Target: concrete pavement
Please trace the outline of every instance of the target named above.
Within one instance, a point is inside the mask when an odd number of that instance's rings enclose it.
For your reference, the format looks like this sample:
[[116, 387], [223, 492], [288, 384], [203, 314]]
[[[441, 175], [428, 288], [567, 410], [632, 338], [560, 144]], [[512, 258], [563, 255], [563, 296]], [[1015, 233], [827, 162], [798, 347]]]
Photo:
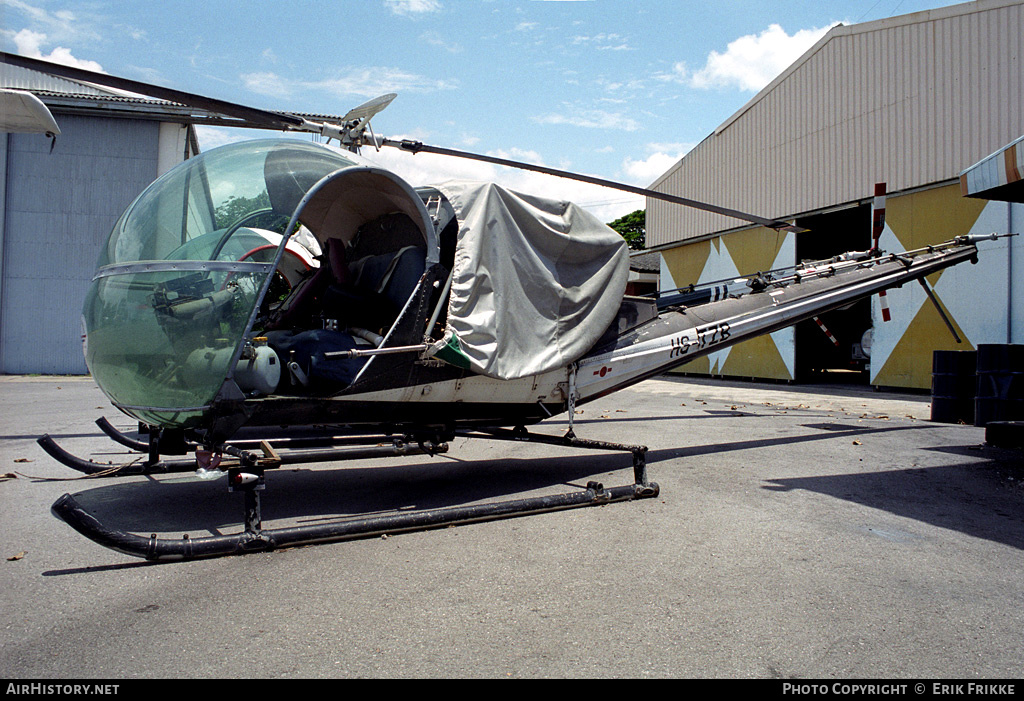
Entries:
[[[370, 539], [189, 563], [151, 564], [94, 545], [48, 514], [49, 505], [64, 492], [78, 493], [91, 510], [134, 532], [229, 533], [241, 519], [241, 496], [190, 475], [86, 480], [44, 455], [34, 440], [47, 431], [75, 454], [117, 462], [127, 456], [92, 423], [102, 414], [126, 430], [133, 424], [111, 407], [89, 378], [2, 378], [0, 382], [0, 474], [14, 475], [0, 483], [0, 677], [18, 679], [437, 677], [986, 678], [1019, 677], [1024, 627], [1024, 501], [1022, 452], [985, 447], [983, 428], [930, 423], [927, 397], [853, 390], [657, 378], [584, 407], [575, 424], [580, 437], [648, 445], [649, 476], [662, 487], [655, 499]], [[632, 482], [628, 455], [457, 438], [447, 454], [284, 469], [269, 474], [264, 499], [264, 527], [358, 513], [416, 509], [581, 488], [592, 478], [609, 486]], [[536, 428], [560, 436], [567, 424], [559, 419]]]

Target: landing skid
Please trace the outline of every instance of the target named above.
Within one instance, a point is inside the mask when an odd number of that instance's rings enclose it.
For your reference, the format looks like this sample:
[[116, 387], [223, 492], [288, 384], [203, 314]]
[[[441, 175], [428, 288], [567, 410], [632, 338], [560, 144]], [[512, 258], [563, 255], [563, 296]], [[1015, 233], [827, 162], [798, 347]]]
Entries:
[[[263, 461], [266, 468], [293, 464], [412, 455], [430, 452], [442, 452], [444, 448], [427, 448], [408, 443], [405, 439], [382, 435], [357, 436], [353, 435], [298, 438], [273, 438], [268, 441], [246, 440], [233, 441], [228, 451], [256, 450], [264, 443], [274, 446], [274, 464]], [[194, 458], [170, 459], [162, 458], [158, 450], [159, 440], [152, 437], [148, 444], [127, 437], [102, 418], [95, 423], [114, 441], [139, 453], [119, 463], [102, 463], [76, 456], [63, 448], [48, 433], [37, 439], [37, 443], [48, 454], [62, 464], [86, 475], [97, 477], [105, 477], [193, 472], [198, 468]], [[222, 465], [223, 470], [238, 465], [238, 460], [228, 457]], [[196, 444], [188, 444], [190, 451], [200, 447]]]
[[101, 545], [126, 554], [151, 560], [188, 560], [268, 551], [292, 546], [325, 543], [535, 514], [654, 497], [659, 494], [658, 484], [648, 481], [646, 471], [646, 447], [578, 439], [571, 430], [563, 437], [530, 434], [523, 427], [513, 431], [503, 430], [460, 432], [455, 435], [471, 438], [533, 442], [577, 448], [630, 452], [633, 458], [634, 484], [608, 488], [597, 482], [589, 482], [584, 490], [560, 494], [381, 516], [366, 516], [338, 523], [326, 523], [266, 530], [262, 529], [260, 493], [264, 487], [265, 451], [262, 457], [250, 451], [236, 451], [241, 464], [228, 470], [228, 481], [233, 491], [242, 491], [245, 498], [244, 531], [240, 534], [192, 538], [186, 534], [181, 539], [161, 538], [154, 534], [146, 537], [109, 528], [84, 510], [71, 494], [65, 494], [51, 506], [52, 513], [83, 535]]

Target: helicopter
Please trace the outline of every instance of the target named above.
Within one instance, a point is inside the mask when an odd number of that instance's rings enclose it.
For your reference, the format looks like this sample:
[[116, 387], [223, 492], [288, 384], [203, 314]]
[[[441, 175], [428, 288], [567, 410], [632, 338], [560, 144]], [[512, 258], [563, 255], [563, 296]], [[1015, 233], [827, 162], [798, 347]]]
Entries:
[[[660, 487], [647, 477], [646, 448], [577, 437], [573, 422], [577, 407], [739, 342], [789, 326], [911, 281], [921, 282], [933, 272], [976, 259], [981, 236], [961, 236], [939, 245], [889, 255], [876, 248], [729, 281], [728, 287], [694, 287], [658, 298], [626, 296], [629, 253], [622, 237], [576, 204], [512, 191], [493, 183], [451, 181], [415, 187], [360, 155], [365, 147], [434, 153], [543, 172], [708, 210], [777, 230], [798, 231], [792, 224], [600, 178], [373, 134], [369, 122], [395, 99], [394, 93], [370, 100], [334, 122], [264, 110], [4, 53], [0, 61], [208, 110], [235, 118], [241, 126], [310, 133], [339, 142], [337, 146], [285, 138], [248, 140], [203, 152], [170, 170], [144, 190], [117, 221], [102, 251], [83, 307], [84, 351], [91, 376], [116, 408], [139, 423], [149, 442], [135, 441], [103, 420], [96, 422], [112, 439], [139, 452], [141, 459], [113, 467], [71, 455], [45, 434], [38, 442], [56, 460], [87, 475], [104, 476], [196, 472], [201, 476], [226, 476], [230, 490], [244, 493], [244, 530], [239, 534], [177, 539], [126, 533], [102, 524], [67, 493], [52, 505], [52, 513], [91, 540], [123, 553], [152, 560], [205, 558], [658, 496]], [[439, 454], [456, 436], [630, 453], [635, 482], [610, 488], [596, 482], [571, 493], [275, 529], [262, 528], [261, 499], [268, 472], [284, 465], [416, 452]], [[556, 437], [527, 429], [559, 415], [568, 415], [568, 432]], [[281, 427], [308, 431], [288, 436]]]

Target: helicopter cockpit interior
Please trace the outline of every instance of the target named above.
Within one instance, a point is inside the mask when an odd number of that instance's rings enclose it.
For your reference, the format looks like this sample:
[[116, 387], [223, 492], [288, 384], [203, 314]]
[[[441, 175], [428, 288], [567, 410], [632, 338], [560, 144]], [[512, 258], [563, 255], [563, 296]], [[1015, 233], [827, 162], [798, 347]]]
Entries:
[[[427, 214], [422, 196], [390, 172], [370, 166], [356, 166], [340, 169], [316, 183], [296, 204], [293, 197], [305, 188], [295, 186], [290, 153], [279, 151], [268, 154], [264, 172], [272, 207], [276, 210], [295, 209], [295, 218], [305, 230], [312, 231], [320, 251], [316, 265], [285, 291], [266, 294], [252, 326], [251, 338], [270, 349], [263, 370], [258, 369], [260, 351], [255, 348], [243, 350], [234, 378], [242, 390], [250, 394], [326, 395], [352, 385], [369, 360], [366, 356], [344, 357], [346, 351], [423, 343], [425, 329], [404, 327], [404, 333], [394, 326], [400, 314], [413, 297], [429, 265], [437, 264], [439, 256], [434, 219]], [[420, 294], [437, 294], [433, 288]]]
[[[319, 265], [283, 296], [264, 305], [266, 316], [257, 319], [257, 326], [263, 326], [260, 335], [285, 365], [276, 392], [286, 394], [324, 393], [337, 390], [352, 383], [367, 360], [363, 357], [343, 358], [325, 356], [333, 352], [380, 347], [426, 271], [426, 248], [421, 231], [407, 214], [400, 212], [391, 212], [360, 225], [350, 244], [337, 236], [326, 239]], [[402, 345], [422, 341], [422, 337], [397, 339]]]

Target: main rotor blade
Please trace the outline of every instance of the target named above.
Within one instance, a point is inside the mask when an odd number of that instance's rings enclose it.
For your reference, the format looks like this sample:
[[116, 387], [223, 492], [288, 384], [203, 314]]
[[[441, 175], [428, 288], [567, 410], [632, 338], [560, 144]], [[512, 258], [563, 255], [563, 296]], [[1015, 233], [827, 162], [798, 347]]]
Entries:
[[799, 233], [808, 230], [783, 221], [771, 220], [755, 215], [653, 190], [599, 178], [517, 161], [445, 148], [427, 145], [417, 141], [405, 140], [399, 141], [384, 139], [382, 145], [394, 147], [412, 153], [424, 152], [463, 158], [542, 173], [619, 190], [723, 215], [739, 219], [777, 230]]
[[[298, 128], [307, 132], [313, 124], [295, 115], [273, 112], [133, 80], [4, 52], [0, 52], [0, 62], [73, 80], [81, 81], [170, 101], [236, 118], [260, 127], [286, 130]], [[537, 172], [619, 190], [727, 216], [781, 231], [802, 232], [807, 230], [783, 221], [772, 220], [739, 211], [631, 185], [557, 169], [506, 159], [428, 145], [418, 141], [381, 139], [380, 144], [413, 153], [425, 152], [486, 162], [509, 167]], [[386, 107], [394, 97], [392, 93], [370, 101], [350, 111], [357, 117], [371, 117]]]
[[102, 86], [136, 93], [214, 112], [246, 121], [264, 128], [287, 129], [302, 125], [304, 120], [296, 116], [262, 110], [203, 96], [92, 71], [62, 65], [0, 51], [0, 62], [73, 80], [88, 82]]

